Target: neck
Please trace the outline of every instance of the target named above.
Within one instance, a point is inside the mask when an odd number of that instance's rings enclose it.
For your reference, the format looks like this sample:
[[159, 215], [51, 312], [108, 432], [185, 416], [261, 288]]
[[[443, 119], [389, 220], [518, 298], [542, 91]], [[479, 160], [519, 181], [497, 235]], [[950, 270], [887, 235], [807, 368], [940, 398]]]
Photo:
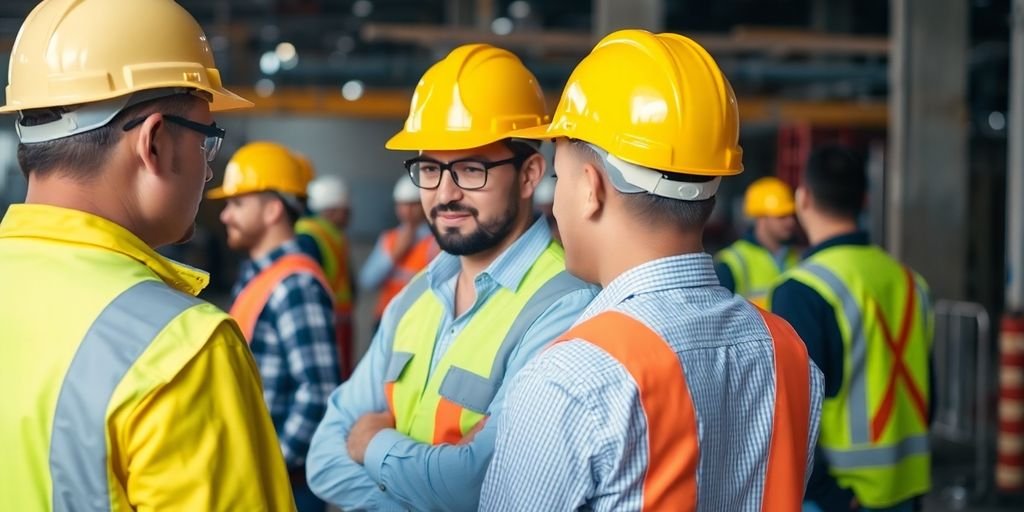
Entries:
[[290, 240], [294, 237], [294, 231], [292, 227], [282, 223], [272, 226], [266, 231], [264, 235], [249, 251], [250, 258], [254, 260], [260, 259]]
[[754, 235], [759, 244], [765, 248], [770, 252], [775, 253], [780, 249], [781, 243], [769, 234], [765, 223], [759, 220], [755, 222], [754, 231]]
[[857, 223], [852, 219], [842, 219], [820, 215], [813, 216], [805, 221], [804, 225], [810, 245], [817, 245], [830, 239], [839, 236], [853, 233], [858, 231]]
[[74, 180], [62, 177], [62, 171], [54, 170], [43, 178], [31, 173], [28, 179], [28, 186], [25, 203], [53, 206], [85, 212], [106, 219], [123, 227], [152, 247], [156, 245], [156, 241], [140, 215], [134, 196], [127, 194], [109, 194], [110, 190], [130, 191], [130, 188], [111, 184], [115, 177], [105, 176], [84, 180]]
[[689, 254], [703, 253], [702, 230], [686, 232], [660, 226], [643, 225], [637, 222], [627, 222], [601, 236], [601, 240], [615, 240], [614, 247], [628, 248], [628, 250], [607, 250], [607, 244], [602, 243], [606, 248], [598, 259], [598, 282], [602, 287], [606, 287], [619, 276], [629, 270], [651, 261], [668, 257]]

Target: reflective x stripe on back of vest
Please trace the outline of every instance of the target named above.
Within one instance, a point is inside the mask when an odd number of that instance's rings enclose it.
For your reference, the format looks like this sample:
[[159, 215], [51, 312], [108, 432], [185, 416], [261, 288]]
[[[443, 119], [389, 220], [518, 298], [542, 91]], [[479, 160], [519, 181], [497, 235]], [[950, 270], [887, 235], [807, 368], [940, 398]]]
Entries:
[[923, 425], [928, 423], [927, 405], [921, 391], [911, 377], [904, 360], [904, 353], [909, 343], [910, 333], [916, 306], [916, 289], [913, 274], [904, 266], [907, 290], [907, 300], [904, 306], [898, 338], [893, 337], [891, 330], [880, 306], [876, 303], [876, 312], [886, 344], [892, 354], [893, 360], [893, 368], [890, 373], [881, 405], [872, 420], [872, 440], [877, 441], [881, 438], [884, 431], [889, 422], [895, 402], [897, 381], [901, 380], [911, 398], [915, 409]]
[[258, 318], [276, 288], [289, 276], [300, 273], [308, 273], [318, 280], [331, 297], [330, 286], [319, 264], [310, 257], [304, 254], [288, 254], [275, 261], [272, 265], [261, 272], [248, 283], [239, 294], [231, 308], [230, 315], [235, 318], [247, 341], [251, 344]]
[[121, 380], [138, 358], [165, 327], [183, 312], [203, 301], [172, 289], [158, 281], [143, 281], [124, 291], [103, 310], [86, 333], [65, 375], [58, 398], [52, 428], [49, 461], [53, 492], [53, 510], [100, 511], [110, 510], [108, 471], [107, 427], [106, 422], [108, 404]]
[[582, 339], [599, 347], [620, 363], [633, 378], [637, 386], [647, 425], [648, 465], [643, 484], [643, 511], [672, 510], [695, 510], [697, 503], [697, 470], [699, 462], [699, 447], [696, 414], [679, 358], [657, 333], [632, 317], [619, 312], [609, 311], [598, 315], [578, 325], [553, 342], [558, 343], [574, 339]]

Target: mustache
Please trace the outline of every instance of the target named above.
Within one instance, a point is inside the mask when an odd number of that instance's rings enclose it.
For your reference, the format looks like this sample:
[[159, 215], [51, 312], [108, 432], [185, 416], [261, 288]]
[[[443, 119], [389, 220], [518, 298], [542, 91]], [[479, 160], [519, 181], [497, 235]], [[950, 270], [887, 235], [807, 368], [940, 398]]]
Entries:
[[478, 210], [474, 208], [454, 202], [434, 206], [430, 211], [430, 219], [436, 219], [437, 215], [443, 212], [458, 213], [466, 213], [476, 217], [478, 216]]

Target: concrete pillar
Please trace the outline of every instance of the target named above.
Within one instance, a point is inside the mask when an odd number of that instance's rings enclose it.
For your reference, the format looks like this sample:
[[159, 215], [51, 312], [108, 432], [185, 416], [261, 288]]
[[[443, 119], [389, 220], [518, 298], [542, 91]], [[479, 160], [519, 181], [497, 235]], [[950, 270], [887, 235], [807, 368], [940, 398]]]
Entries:
[[890, 252], [922, 274], [927, 279], [936, 298], [963, 299], [966, 292], [968, 234], [967, 104], [966, 93], [968, 26], [968, 3], [961, 0], [892, 0], [891, 8], [890, 95], [889, 157], [886, 175], [885, 241]]

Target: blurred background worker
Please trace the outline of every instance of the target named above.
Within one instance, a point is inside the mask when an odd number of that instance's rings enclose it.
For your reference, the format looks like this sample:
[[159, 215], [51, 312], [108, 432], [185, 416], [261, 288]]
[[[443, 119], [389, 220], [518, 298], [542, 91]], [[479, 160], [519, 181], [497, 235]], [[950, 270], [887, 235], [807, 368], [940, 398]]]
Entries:
[[0, 225], [0, 382], [7, 391], [0, 415], [0, 503], [5, 510], [293, 510], [285, 468], [261, 394], [256, 368], [234, 322], [223, 312], [196, 297], [209, 281], [207, 273], [164, 259], [153, 248], [190, 239], [209, 168], [226, 133], [213, 122], [212, 111], [251, 107], [251, 103], [223, 88], [204, 32], [185, 10], [171, 0], [57, 0], [40, 2], [23, 24], [11, 57], [6, 103], [0, 112], [17, 114], [18, 158], [29, 184], [26, 204], [12, 206]]
[[933, 332], [933, 314], [928, 288], [922, 277], [870, 242], [868, 234], [859, 228], [857, 220], [863, 208], [868, 182], [863, 162], [847, 150], [828, 145], [811, 153], [800, 188], [796, 192], [796, 211], [812, 245], [802, 263], [784, 274], [781, 283], [771, 292], [770, 309], [790, 322], [806, 343], [808, 351], [825, 375], [825, 397], [818, 452], [807, 492], [808, 511], [882, 510], [896, 512], [917, 510], [919, 498], [931, 488], [929, 434], [931, 396], [929, 358]]
[[368, 352], [351, 378], [332, 395], [326, 416], [317, 431], [307, 466], [310, 482], [317, 494], [346, 510], [477, 510], [481, 485], [491, 453], [506, 385], [534, 354], [570, 325], [594, 295], [592, 289], [565, 272], [563, 248], [552, 239], [547, 223], [532, 212], [532, 193], [545, 171], [545, 161], [534, 142], [509, 139], [508, 134], [517, 126], [537, 125], [547, 120], [544, 98], [534, 76], [513, 53], [483, 43], [458, 46], [424, 73], [413, 97], [404, 129], [387, 141], [386, 148], [419, 153], [405, 162], [409, 177], [420, 190], [418, 198], [442, 252], [388, 306]]
[[538, 184], [534, 194], [534, 206], [541, 215], [547, 220], [554, 239], [561, 242], [561, 238], [557, 226], [557, 221], [554, 216], [552, 210], [554, 199], [555, 181], [553, 176], [546, 176]]
[[715, 270], [721, 285], [763, 307], [766, 303], [766, 294], [782, 273], [799, 262], [799, 252], [791, 245], [797, 230], [793, 193], [789, 185], [775, 177], [763, 177], [751, 183], [746, 192], [744, 202], [744, 215], [752, 220], [752, 224], [742, 239], [738, 240], [717, 254]]
[[[349, 246], [345, 231], [349, 223], [350, 213], [348, 188], [341, 176], [326, 175], [314, 178], [309, 184], [307, 206], [312, 214], [303, 217], [294, 225], [300, 247], [320, 263], [333, 293], [337, 343], [342, 365], [342, 377], [346, 379], [354, 365], [353, 314], [353, 295], [349, 254]], [[310, 176], [316, 176], [310, 161], [300, 155], [296, 155], [302, 165], [307, 169]]]
[[399, 225], [382, 233], [379, 237], [370, 255], [361, 270], [358, 278], [360, 289], [365, 295], [377, 291], [377, 299], [374, 311], [374, 326], [378, 324], [387, 306], [415, 275], [427, 267], [440, 250], [427, 222], [420, 201], [419, 189], [411, 180], [408, 175], [402, 175], [395, 184], [392, 196]]
[[312, 435], [323, 415], [329, 395], [339, 384], [340, 368], [336, 346], [331, 288], [320, 266], [300, 248], [295, 238], [293, 225], [303, 213], [309, 175], [286, 148], [274, 142], [252, 142], [239, 149], [228, 162], [223, 185], [206, 193], [209, 199], [227, 199], [220, 217], [226, 228], [229, 247], [248, 254], [249, 259], [243, 263], [233, 292], [234, 300], [230, 312], [237, 320], [250, 345], [263, 381], [264, 397], [279, 438], [280, 449], [284, 455], [299, 512], [322, 511], [326, 505], [314, 496], [306, 483], [304, 466]]

